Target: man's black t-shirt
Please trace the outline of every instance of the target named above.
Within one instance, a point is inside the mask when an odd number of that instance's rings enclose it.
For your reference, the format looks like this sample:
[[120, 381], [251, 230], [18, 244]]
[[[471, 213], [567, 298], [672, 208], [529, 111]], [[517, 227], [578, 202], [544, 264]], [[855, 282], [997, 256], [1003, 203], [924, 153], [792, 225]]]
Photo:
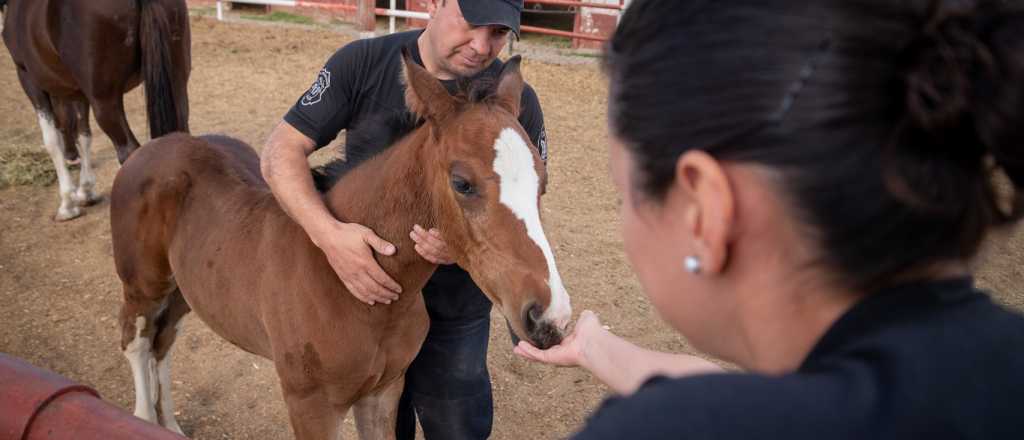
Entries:
[[[423, 64], [416, 41], [423, 31], [417, 30], [370, 39], [357, 40], [341, 48], [329, 59], [311, 87], [295, 104], [283, 119], [315, 142], [318, 149], [325, 146], [335, 139], [341, 130], [348, 129], [348, 139], [360, 139], [358, 143], [349, 143], [345, 157], [351, 162], [358, 162], [379, 152], [395, 139], [394, 133], [381, 132], [382, 126], [387, 130], [404, 130], [409, 128], [379, 123], [383, 121], [400, 119], [407, 113], [402, 80], [401, 50], [404, 46], [409, 49], [415, 62]], [[543, 160], [547, 160], [547, 143], [542, 112], [535, 91], [527, 84], [523, 90], [519, 121], [535, 146], [539, 149]], [[503, 63], [497, 60], [478, 74], [494, 77], [501, 71]], [[459, 86], [455, 80], [441, 81], [453, 95]]]
[[995, 305], [986, 295], [974, 289], [968, 279], [900, 286], [875, 294], [852, 308], [829, 329], [795, 373], [774, 377], [752, 374], [718, 374], [676, 379], [653, 378], [631, 397], [608, 399], [573, 439], [778, 439], [783, 440], [806, 439], [970, 439], [979, 440], [1024, 439], [1024, 317]]

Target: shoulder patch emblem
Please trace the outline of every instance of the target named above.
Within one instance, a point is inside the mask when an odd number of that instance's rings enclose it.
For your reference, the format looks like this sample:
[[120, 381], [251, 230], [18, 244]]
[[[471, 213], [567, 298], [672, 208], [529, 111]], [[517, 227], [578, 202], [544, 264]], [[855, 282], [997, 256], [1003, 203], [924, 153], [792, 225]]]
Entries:
[[547, 142], [546, 131], [543, 127], [540, 134], [538, 141], [538, 145], [537, 145], [542, 161], [546, 163], [548, 159], [548, 147]]
[[325, 68], [319, 72], [315, 81], [306, 94], [301, 98], [301, 105], [308, 106], [318, 103], [321, 99], [326, 90], [330, 87], [330, 72]]

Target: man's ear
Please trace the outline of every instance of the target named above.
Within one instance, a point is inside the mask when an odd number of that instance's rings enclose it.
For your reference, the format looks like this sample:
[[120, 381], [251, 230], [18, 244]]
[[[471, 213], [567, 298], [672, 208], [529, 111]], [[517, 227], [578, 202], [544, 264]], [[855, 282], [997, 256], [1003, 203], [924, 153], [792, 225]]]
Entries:
[[735, 212], [736, 196], [732, 184], [721, 163], [702, 150], [689, 150], [677, 160], [675, 171], [675, 181], [666, 196], [666, 203], [679, 209], [673, 209], [671, 214], [680, 216], [679, 221], [689, 236], [693, 237], [693, 250], [702, 261], [702, 272], [712, 274], [721, 272], [728, 260], [729, 242], [732, 230], [735, 226]]
[[439, 123], [456, 111], [456, 99], [450, 95], [441, 82], [413, 60], [411, 54], [407, 48], [402, 48], [403, 67], [403, 78], [406, 86], [405, 97], [407, 108], [418, 116], [434, 122]]
[[496, 95], [499, 105], [505, 108], [515, 116], [519, 117], [521, 96], [524, 88], [524, 81], [520, 70], [521, 56], [517, 55], [511, 58], [504, 64], [501, 72], [499, 75]]
[[431, 19], [434, 18], [437, 12], [442, 6], [438, 3], [444, 0], [429, 0], [426, 5], [427, 9], [427, 12]]

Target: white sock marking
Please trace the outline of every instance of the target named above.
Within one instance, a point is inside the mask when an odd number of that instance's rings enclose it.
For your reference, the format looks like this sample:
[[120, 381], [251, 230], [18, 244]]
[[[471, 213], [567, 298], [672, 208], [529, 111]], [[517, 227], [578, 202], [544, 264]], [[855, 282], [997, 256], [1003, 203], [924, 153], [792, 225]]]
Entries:
[[128, 360], [132, 370], [135, 388], [135, 405], [134, 416], [153, 423], [158, 423], [154, 403], [156, 391], [154, 387], [156, 387], [154, 365], [155, 361], [152, 351], [152, 341], [141, 336], [142, 331], [145, 327], [146, 321], [142, 315], [136, 318], [136, 335], [132, 342], [127, 345], [124, 354]]
[[38, 120], [42, 132], [44, 147], [50, 155], [58, 178], [60, 201], [56, 220], [66, 220], [78, 216], [81, 211], [73, 202], [72, 195], [75, 189], [64, 157], [63, 137], [56, 127], [51, 116], [41, 111], [37, 112]]
[[159, 388], [159, 400], [161, 421], [163, 426], [168, 429], [183, 435], [183, 432], [175, 417], [173, 400], [171, 393], [170, 366], [170, 353], [168, 352], [163, 359], [157, 362], [157, 372]]
[[496, 152], [494, 163], [494, 170], [500, 177], [500, 202], [508, 207], [518, 219], [524, 222], [529, 236], [541, 250], [546, 259], [549, 271], [548, 282], [551, 294], [550, 304], [541, 319], [552, 321], [560, 328], [564, 328], [571, 316], [570, 299], [562, 283], [551, 249], [540, 222], [537, 200], [540, 180], [536, 171], [533, 153], [518, 132], [510, 127], [502, 130], [494, 145]]
[[87, 133], [80, 133], [77, 139], [78, 150], [81, 160], [79, 182], [78, 188], [75, 194], [76, 201], [81, 204], [90, 203], [95, 197], [93, 190], [96, 182], [96, 177], [93, 171], [91, 161], [91, 135]]

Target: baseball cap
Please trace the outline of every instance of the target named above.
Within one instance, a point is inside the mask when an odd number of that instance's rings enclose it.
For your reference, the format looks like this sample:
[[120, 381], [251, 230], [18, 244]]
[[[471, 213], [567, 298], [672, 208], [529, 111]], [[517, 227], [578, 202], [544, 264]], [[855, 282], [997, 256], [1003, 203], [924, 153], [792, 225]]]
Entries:
[[520, 18], [523, 7], [523, 0], [458, 0], [461, 11], [467, 22], [475, 26], [500, 25], [507, 27], [519, 37], [520, 29]]

